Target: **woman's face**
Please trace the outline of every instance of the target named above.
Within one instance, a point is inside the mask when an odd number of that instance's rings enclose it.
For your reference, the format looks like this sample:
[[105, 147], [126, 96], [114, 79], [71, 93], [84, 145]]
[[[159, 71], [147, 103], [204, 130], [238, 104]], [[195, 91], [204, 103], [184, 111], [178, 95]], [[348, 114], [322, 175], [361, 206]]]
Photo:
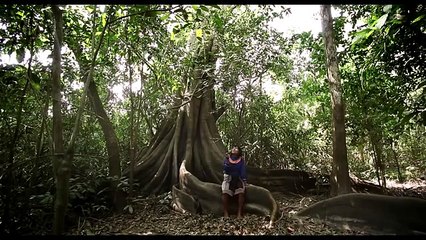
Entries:
[[238, 149], [239, 148], [235, 147], [231, 149], [231, 154], [237, 156], [239, 153]]

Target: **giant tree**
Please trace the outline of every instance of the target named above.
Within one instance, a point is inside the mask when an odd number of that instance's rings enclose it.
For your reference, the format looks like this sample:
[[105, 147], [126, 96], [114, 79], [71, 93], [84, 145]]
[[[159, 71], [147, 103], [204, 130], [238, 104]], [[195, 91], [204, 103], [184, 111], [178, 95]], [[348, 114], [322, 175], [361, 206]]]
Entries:
[[[220, 186], [222, 179], [222, 162], [227, 150], [217, 129], [214, 107], [215, 85], [219, 83], [215, 72], [217, 57], [221, 55], [223, 35], [232, 39], [232, 32], [223, 31], [225, 25], [232, 24], [233, 19], [220, 18], [223, 11], [225, 16], [233, 16], [232, 11], [236, 8], [228, 7], [218, 10], [204, 7], [191, 10], [193, 18], [197, 19], [198, 15], [205, 15], [205, 22], [196, 22], [189, 24], [190, 28], [180, 30], [181, 37], [174, 31], [171, 38], [173, 42], [168, 44], [174, 52], [178, 49], [176, 45], [181, 44], [186, 48], [177, 56], [184, 65], [185, 71], [179, 71], [180, 83], [173, 94], [172, 106], [168, 108], [168, 115], [155, 135], [146, 151], [140, 152], [134, 167], [134, 178], [138, 180], [144, 194], [165, 192], [172, 189], [176, 209], [194, 212], [210, 212], [221, 215]], [[246, 210], [263, 215], [271, 215], [271, 221], [277, 220], [280, 211], [274, 199], [268, 190], [262, 187], [279, 187], [283, 190], [293, 190], [302, 186], [308, 179], [307, 174], [298, 172], [261, 169], [248, 166], [249, 180], [251, 184], [248, 188], [248, 194]], [[169, 68], [172, 73], [177, 68]], [[237, 73], [234, 80], [239, 81]], [[242, 40], [241, 44], [250, 44]], [[125, 171], [127, 176], [130, 170]], [[249, 30], [245, 34], [250, 35]], [[162, 67], [170, 67], [163, 64]], [[245, 52], [240, 48], [241, 53]]]

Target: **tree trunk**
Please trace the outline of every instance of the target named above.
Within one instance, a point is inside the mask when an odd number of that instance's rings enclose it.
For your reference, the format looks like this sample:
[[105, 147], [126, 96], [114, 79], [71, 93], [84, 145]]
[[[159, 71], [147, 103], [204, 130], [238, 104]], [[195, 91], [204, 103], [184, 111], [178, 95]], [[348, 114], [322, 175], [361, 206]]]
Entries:
[[396, 150], [395, 149], [395, 143], [392, 139], [391, 146], [391, 148], [393, 155], [394, 160], [397, 168], [398, 176], [398, 182], [402, 183], [404, 181], [401, 171], [399, 162]]
[[379, 165], [381, 176], [382, 185], [385, 190], [386, 188], [386, 174], [385, 172], [386, 166], [384, 162], [385, 159], [383, 157], [383, 146], [382, 137], [380, 136], [377, 143], [377, 158]]
[[346, 142], [345, 121], [345, 112], [339, 73], [336, 51], [336, 46], [334, 42], [332, 18], [331, 13], [331, 5], [321, 5], [322, 28], [324, 37], [325, 50], [327, 59], [328, 79], [332, 101], [333, 129], [333, 172], [331, 181], [333, 183], [331, 194], [334, 195], [350, 193], [351, 189], [348, 166]]
[[[135, 119], [136, 117], [135, 123], [136, 127], [135, 128], [135, 142], [136, 140], [135, 149], [135, 153], [134, 158], [135, 158], [140, 149], [138, 146], [139, 145], [140, 131], [140, 126], [142, 111], [142, 102], [144, 83], [144, 77], [143, 64], [141, 64], [140, 69], [140, 88], [136, 96], [136, 102], [135, 115], [136, 113]], [[152, 134], [151, 138], [153, 136]]]
[[[127, 54], [127, 61], [126, 66], [128, 69], [129, 88], [130, 108], [129, 117], [130, 121], [129, 132], [129, 156], [131, 173], [130, 176], [129, 180], [130, 196], [133, 196], [133, 186], [134, 182], [133, 173], [135, 157], [135, 117], [134, 119], [136, 108], [135, 110], [134, 95], [132, 90], [133, 80], [133, 71], [131, 63], [131, 56], [130, 49], [128, 49]], [[127, 21], [126, 23], [126, 27], [125, 31], [127, 31]], [[127, 33], [126, 36], [126, 40], [128, 40], [127, 37]]]
[[[376, 175], [378, 179], [378, 183], [384, 188], [386, 188], [385, 167], [384, 163], [383, 162], [383, 150], [382, 136], [380, 130], [376, 130], [371, 128], [372, 127], [368, 127], [368, 131], [370, 136], [370, 139], [373, 150], [373, 155], [375, 162], [375, 167]], [[367, 117], [368, 126], [372, 126], [368, 118]]]
[[[104, 134], [108, 156], [109, 170], [109, 176], [113, 179], [111, 182], [111, 192], [114, 209], [119, 212], [121, 211], [124, 204], [124, 196], [117, 190], [117, 186], [120, 180], [121, 176], [120, 149], [118, 139], [112, 123], [109, 118], [106, 112], [98, 92], [96, 84], [93, 78], [93, 74], [85, 75], [84, 73], [87, 68], [94, 69], [95, 62], [99, 49], [102, 44], [105, 31], [108, 24], [106, 24], [104, 28], [99, 42], [96, 51], [93, 56], [92, 63], [89, 67], [86, 63], [88, 61], [82, 57], [81, 46], [77, 45], [73, 42], [68, 42], [68, 45], [74, 54], [80, 67], [83, 76], [87, 77], [90, 82], [88, 90], [88, 93], [92, 108], [101, 127]], [[110, 16], [109, 14], [107, 23], [109, 22], [111, 14]], [[95, 44], [94, 39], [92, 44]]]
[[[91, 100], [94, 112], [95, 112], [99, 123], [100, 124], [105, 137], [108, 156], [109, 166], [109, 176], [113, 179], [111, 183], [112, 197], [113, 201], [114, 209], [119, 212], [123, 209], [124, 205], [124, 195], [117, 189], [117, 185], [119, 184], [121, 176], [120, 151], [118, 140], [113, 125], [108, 116], [103, 105], [98, 93], [97, 89], [96, 84], [93, 78], [93, 74], [90, 74], [89, 82], [90, 80], [89, 91], [89, 97]], [[98, 43], [96, 51], [92, 57], [91, 72], [93, 71], [98, 52], [103, 42], [103, 38], [107, 28], [108, 24], [106, 24], [103, 29], [101, 37]], [[109, 23], [111, 19], [111, 7], [108, 12], [108, 17], [107, 22]], [[94, 35], [96, 23], [94, 21], [94, 25], [93, 33]], [[93, 45], [96, 43], [93, 39]], [[94, 17], [95, 20], [95, 14]]]
[[53, 109], [53, 151], [55, 156], [53, 166], [56, 185], [55, 201], [54, 206], [54, 223], [53, 230], [54, 234], [62, 234], [64, 230], [64, 223], [68, 199], [68, 180], [67, 176], [70, 173], [65, 170], [70, 166], [65, 157], [62, 120], [61, 107], [61, 51], [63, 35], [63, 25], [62, 12], [57, 5], [53, 5], [52, 9], [54, 20], [54, 42], [52, 68], [52, 87]]
[[374, 166], [377, 179], [379, 185], [382, 186], [381, 182], [380, 173], [379, 164], [377, 156], [376, 146], [373, 140], [371, 140], [371, 144], [373, 152], [373, 154]]
[[[69, 182], [76, 141], [81, 123], [81, 119], [86, 102], [86, 97], [88, 93], [90, 86], [96, 90], [96, 86], [92, 84], [95, 62], [96, 57], [98, 53], [104, 37], [106, 28], [104, 28], [101, 34], [99, 43], [96, 49], [93, 47], [91, 63], [90, 68], [84, 86], [84, 88], [74, 125], [66, 151], [64, 151], [62, 127], [61, 106], [60, 80], [61, 68], [61, 48], [63, 36], [63, 24], [62, 13], [58, 6], [54, 5], [52, 7], [55, 29], [54, 46], [52, 68], [52, 79], [53, 111], [54, 115], [53, 120], [54, 125], [53, 130], [53, 137], [54, 153], [56, 156], [54, 163], [54, 174], [56, 182], [55, 206], [54, 219], [54, 234], [62, 234], [64, 231], [64, 226], [66, 211], [68, 203], [69, 187]], [[92, 47], [95, 43], [95, 31], [92, 31]], [[93, 12], [94, 20], [96, 15], [96, 6]], [[111, 19], [109, 17], [107, 21]]]
[[[137, 107], [137, 127], [138, 125], [139, 126], [140, 121], [142, 121], [142, 117], [145, 122], [146, 122], [148, 130], [149, 138], [154, 138], [154, 130], [152, 122], [148, 118], [145, 109], [144, 110], [143, 105], [144, 97], [143, 90], [145, 83], [144, 64], [142, 63], [140, 67], [140, 79], [141, 87], [138, 94], [137, 101], [138, 102]], [[137, 128], [137, 133], [135, 137], [137, 139], [138, 139], [138, 135], [139, 127], [138, 127]], [[137, 153], [138, 151], [134, 152]]]
[[[171, 190], [179, 175], [179, 166], [186, 160], [185, 168], [200, 180], [212, 183], [221, 184], [223, 176], [223, 159], [227, 151], [218, 131], [212, 111], [212, 100], [214, 95], [213, 80], [199, 69], [194, 69], [194, 80], [191, 84], [192, 88], [187, 88], [192, 94], [183, 94], [183, 96], [191, 96], [186, 99], [181, 99], [175, 103], [174, 111], [170, 112], [168, 117], [156, 133], [147, 150], [138, 154], [134, 172], [134, 178], [139, 180], [143, 194], [156, 194]], [[247, 172], [251, 183], [276, 190], [287, 191], [296, 191], [309, 188], [309, 184], [314, 184], [308, 174], [298, 171], [281, 170], [273, 171], [266, 169], [260, 169], [247, 166]], [[127, 167], [123, 174], [129, 176], [131, 170]], [[274, 180], [269, 179], [271, 173], [275, 176]], [[209, 62], [204, 62], [199, 65], [204, 67]], [[206, 48], [211, 50], [211, 46]]]
[[[36, 145], [36, 154], [34, 154], [38, 157], [41, 156], [43, 149], [44, 142], [45, 136], [44, 132], [45, 132], [46, 125], [48, 114], [49, 102], [50, 98], [48, 96], [45, 100], [45, 102], [43, 108], [41, 112], [42, 117], [42, 121], [39, 134]], [[47, 91], [47, 95], [49, 96], [50, 95], [49, 91]]]
[[113, 125], [108, 116], [104, 108], [97, 89], [96, 84], [92, 79], [89, 86], [89, 97], [91, 101], [93, 109], [97, 117], [98, 121], [101, 126], [106, 142], [106, 146], [108, 155], [109, 169], [109, 176], [113, 178], [111, 185], [112, 190], [113, 202], [115, 210], [120, 211], [123, 206], [123, 198], [117, 189], [117, 186], [119, 182], [121, 177], [120, 154], [120, 150], [118, 140]]
[[365, 160], [365, 154], [364, 147], [364, 143], [360, 143], [358, 146], [358, 150], [360, 154], [361, 161], [364, 165], [366, 161]]
[[[173, 201], [176, 208], [196, 213], [204, 213], [211, 212], [220, 214], [222, 208], [220, 186], [223, 179], [223, 160], [227, 151], [221, 139], [212, 110], [212, 102], [214, 94], [213, 86], [214, 80], [200, 68], [215, 62], [213, 39], [198, 51], [198, 58], [193, 62], [199, 62], [198, 66], [194, 67], [192, 81], [186, 89], [186, 93], [180, 95], [189, 97], [177, 101], [165, 121], [156, 133], [146, 152], [141, 152], [137, 159], [134, 170], [134, 177], [139, 180], [142, 194], [157, 194], [172, 190], [173, 194]], [[279, 208], [270, 192], [261, 186], [266, 185], [275, 189], [286, 190], [284, 186], [288, 186], [292, 189], [300, 187], [311, 179], [306, 175], [290, 171], [292, 175], [284, 175], [282, 171], [273, 172], [248, 166], [247, 171], [250, 185], [247, 191], [247, 202], [245, 209], [251, 209], [258, 214], [271, 216], [271, 221], [275, 221], [280, 212]], [[123, 173], [128, 176], [131, 169], [127, 168]], [[270, 179], [271, 174], [275, 176], [274, 180]]]

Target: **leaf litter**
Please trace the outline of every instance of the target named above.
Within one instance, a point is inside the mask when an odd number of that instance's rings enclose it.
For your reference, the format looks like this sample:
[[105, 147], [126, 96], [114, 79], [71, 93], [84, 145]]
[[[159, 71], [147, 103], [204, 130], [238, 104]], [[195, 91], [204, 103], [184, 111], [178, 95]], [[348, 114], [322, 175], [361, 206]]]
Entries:
[[322, 220], [310, 218], [301, 218], [296, 216], [297, 212], [317, 202], [328, 198], [324, 195], [314, 195], [304, 196], [297, 194], [272, 193], [280, 207], [281, 211], [284, 211], [283, 216], [280, 220], [276, 222], [272, 228], [268, 228], [268, 219], [263, 216], [259, 216], [251, 214], [247, 214], [241, 219], [236, 219], [234, 215], [229, 218], [218, 217], [211, 214], [205, 214], [201, 215], [188, 213], [181, 213], [174, 211], [170, 208], [170, 193], [166, 193], [159, 197], [140, 199], [134, 199], [132, 207], [132, 213], [126, 212], [101, 219], [91, 218], [88, 217], [80, 221], [85, 223], [80, 226], [71, 228], [68, 234], [71, 235], [366, 235], [366, 232], [352, 229], [342, 229]]

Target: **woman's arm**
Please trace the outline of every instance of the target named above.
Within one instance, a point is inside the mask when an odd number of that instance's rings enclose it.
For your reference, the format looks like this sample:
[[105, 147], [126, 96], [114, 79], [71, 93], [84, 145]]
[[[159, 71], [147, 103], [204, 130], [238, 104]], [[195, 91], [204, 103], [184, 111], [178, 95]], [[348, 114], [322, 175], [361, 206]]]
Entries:
[[247, 184], [247, 178], [246, 171], [245, 160], [243, 159], [242, 158], [240, 172], [240, 176], [244, 183], [245, 184]]
[[223, 165], [223, 169], [224, 173], [227, 173], [229, 170], [229, 164], [228, 159], [226, 156], [224, 159]]

